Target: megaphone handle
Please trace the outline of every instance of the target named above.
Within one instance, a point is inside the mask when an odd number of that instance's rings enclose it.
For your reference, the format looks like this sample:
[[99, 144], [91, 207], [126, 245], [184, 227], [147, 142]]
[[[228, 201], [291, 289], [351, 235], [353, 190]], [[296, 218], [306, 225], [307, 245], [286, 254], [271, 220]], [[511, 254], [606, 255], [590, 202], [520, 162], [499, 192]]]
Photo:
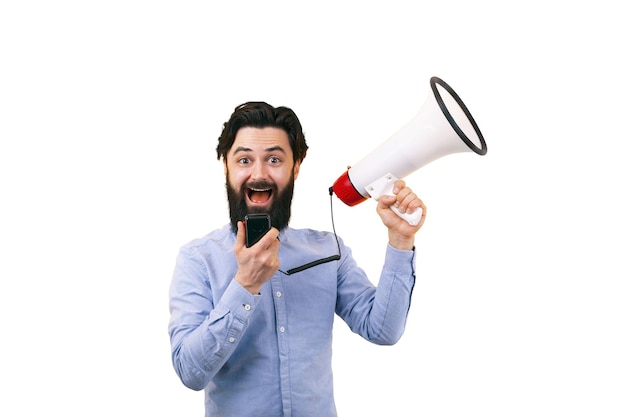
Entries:
[[391, 206], [392, 211], [393, 211], [400, 217], [407, 221], [410, 225], [415, 226], [418, 224], [421, 219], [422, 215], [422, 209], [421, 207], [409, 214], [410, 213], [401, 213], [395, 206]]
[[[386, 174], [366, 187], [366, 190], [371, 197], [377, 200], [383, 195], [396, 196], [393, 192], [393, 185], [398, 178], [391, 174]], [[417, 225], [421, 219], [422, 215], [422, 208], [419, 208], [411, 213], [401, 213], [397, 207], [391, 206], [392, 211], [413, 226]]]

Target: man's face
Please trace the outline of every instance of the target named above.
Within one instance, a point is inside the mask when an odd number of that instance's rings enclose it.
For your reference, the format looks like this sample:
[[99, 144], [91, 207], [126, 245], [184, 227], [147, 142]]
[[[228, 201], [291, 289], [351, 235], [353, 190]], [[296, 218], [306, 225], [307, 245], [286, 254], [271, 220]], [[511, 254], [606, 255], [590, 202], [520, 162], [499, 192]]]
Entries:
[[282, 129], [271, 127], [260, 128], [250, 127], [245, 127], [238, 130], [233, 144], [224, 161], [224, 166], [232, 226], [236, 231], [236, 222], [249, 213], [270, 213], [272, 225], [280, 229], [286, 226], [289, 220], [294, 181], [298, 175], [300, 164], [293, 161], [293, 155], [286, 132]]

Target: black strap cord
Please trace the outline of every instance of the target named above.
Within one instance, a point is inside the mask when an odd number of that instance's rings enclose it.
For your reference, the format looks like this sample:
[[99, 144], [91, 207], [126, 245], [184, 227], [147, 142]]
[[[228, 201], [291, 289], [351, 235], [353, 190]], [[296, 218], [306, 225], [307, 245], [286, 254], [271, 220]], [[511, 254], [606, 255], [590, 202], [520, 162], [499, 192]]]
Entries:
[[333, 188], [331, 187], [329, 188], [330, 202], [330, 207], [331, 221], [333, 232], [337, 245], [338, 250], [338, 254], [328, 257], [316, 260], [295, 268], [290, 269], [286, 271], [278, 270], [280, 272], [286, 275], [291, 275], [305, 270], [316, 266], [322, 264], [334, 261], [337, 261], [341, 259], [341, 253], [340, 246], [336, 232], [335, 228], [332, 202]]

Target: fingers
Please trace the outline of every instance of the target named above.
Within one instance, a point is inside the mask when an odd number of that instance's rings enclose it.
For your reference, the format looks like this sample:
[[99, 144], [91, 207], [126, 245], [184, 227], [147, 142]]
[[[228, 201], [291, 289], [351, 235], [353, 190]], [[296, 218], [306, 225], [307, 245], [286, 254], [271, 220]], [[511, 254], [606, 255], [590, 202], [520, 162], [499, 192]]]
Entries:
[[400, 213], [406, 213], [410, 214], [414, 212], [419, 208], [422, 208], [422, 217], [425, 214], [426, 208], [421, 199], [407, 186], [403, 180], [397, 180], [394, 185], [394, 189], [395, 199], [391, 198], [387, 200], [389, 204], [391, 204], [397, 208]]
[[280, 241], [278, 240], [279, 232], [275, 227], [272, 227], [259, 241], [257, 244], [266, 249], [270, 249], [274, 246], [280, 246]]
[[234, 250], [238, 265], [238, 269], [234, 279], [253, 294], [257, 294], [260, 290], [260, 287], [277, 271], [280, 266], [278, 254], [280, 243], [278, 239], [279, 232], [276, 228], [272, 228], [257, 242], [248, 248], [245, 244], [245, 228], [242, 222], [238, 222], [237, 236]]

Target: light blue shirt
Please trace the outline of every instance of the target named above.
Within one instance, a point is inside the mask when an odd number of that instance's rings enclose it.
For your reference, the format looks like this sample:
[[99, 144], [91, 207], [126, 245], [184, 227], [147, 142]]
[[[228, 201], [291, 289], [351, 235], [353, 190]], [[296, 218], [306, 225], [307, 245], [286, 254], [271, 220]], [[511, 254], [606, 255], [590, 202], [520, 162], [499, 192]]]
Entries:
[[[270, 417], [336, 417], [331, 366], [332, 329], [335, 313], [345, 321], [353, 332], [376, 344], [392, 344], [398, 341], [404, 330], [415, 280], [413, 251], [399, 251], [388, 245], [384, 264], [377, 288], [372, 284], [353, 258], [350, 250], [340, 238], [341, 258], [288, 276], [278, 271], [262, 288], [260, 294], [252, 295], [233, 279], [237, 270], [233, 247], [236, 238], [228, 225], [182, 247], [178, 255], [170, 291], [170, 317], [169, 330], [174, 368], [184, 384], [194, 390], [205, 390], [205, 416]], [[280, 233], [279, 261], [283, 271], [336, 254], [337, 244], [334, 233], [287, 228]]]

